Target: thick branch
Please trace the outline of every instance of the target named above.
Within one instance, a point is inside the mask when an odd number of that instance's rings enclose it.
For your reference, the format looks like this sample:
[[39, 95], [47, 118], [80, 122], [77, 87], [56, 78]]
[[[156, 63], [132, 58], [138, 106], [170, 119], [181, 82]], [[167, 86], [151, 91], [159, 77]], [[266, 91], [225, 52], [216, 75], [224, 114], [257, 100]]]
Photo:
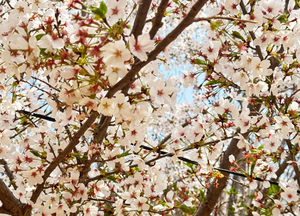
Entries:
[[137, 36], [141, 35], [142, 33], [143, 28], [145, 24], [145, 22], [151, 3], [152, 0], [141, 0], [139, 4], [139, 5], [137, 13], [134, 24], [132, 30], [131, 34], [133, 34], [137, 39]]
[[7, 186], [3, 181], [4, 180], [0, 179], [0, 199], [2, 203], [2, 208], [1, 206], [0, 212], [7, 213], [14, 216], [23, 216], [26, 208], [26, 204], [21, 203], [13, 194]]
[[[300, 172], [297, 164], [295, 164], [294, 166], [293, 164], [293, 168], [294, 170], [296, 175], [295, 177], [297, 180], [299, 186], [300, 184]], [[286, 140], [286, 142], [287, 144], [291, 155], [293, 155], [292, 160], [295, 160], [294, 155], [295, 157], [296, 153], [295, 154], [292, 152], [296, 150], [292, 147], [294, 146], [292, 145], [290, 140]]]
[[[209, 187], [206, 197], [207, 202], [201, 203], [199, 207], [195, 216], [200, 216], [210, 215], [221, 194], [227, 183], [227, 179], [226, 177], [230, 174], [226, 174], [224, 178], [223, 178], [218, 181], [219, 185], [216, 189], [213, 184]], [[230, 144], [227, 150], [226, 150], [221, 162], [220, 163], [222, 168], [228, 169], [230, 166], [230, 164], [228, 160], [230, 154], [232, 154], [236, 157], [238, 154], [240, 150], [237, 148], [237, 144], [238, 140], [237, 139], [233, 139]], [[273, 70], [281, 63], [273, 57], [271, 57], [270, 60], [271, 66], [269, 67]], [[250, 113], [261, 108], [259, 104], [255, 105], [258, 107], [252, 106], [254, 105], [249, 104], [248, 108], [250, 109]], [[264, 59], [261, 50], [260, 46], [256, 46], [256, 50], [259, 57], [262, 61]], [[242, 10], [244, 14], [248, 14], [247, 13], [244, 3], [241, 0], [240, 5]], [[250, 37], [251, 35], [252, 40], [255, 40], [255, 34], [252, 32], [250, 32]], [[281, 48], [280, 52], [284, 51]], [[246, 137], [249, 134], [245, 134]]]
[[[105, 115], [104, 120], [97, 130], [97, 131], [95, 135], [95, 142], [100, 143], [102, 143], [107, 131], [107, 129], [110, 123], [112, 117], [106, 116]], [[96, 158], [95, 154], [91, 159], [86, 161], [83, 171], [81, 173], [80, 180], [78, 181], [82, 182], [86, 182], [88, 174], [91, 168], [91, 164], [95, 162]]]
[[10, 180], [10, 181], [14, 188], [15, 190], [17, 187], [15, 183], [13, 183], [13, 181], [14, 177], [12, 172], [8, 166], [7, 162], [3, 159], [0, 159], [0, 164], [2, 164], [4, 166], [5, 172], [8, 177]]
[[[131, 70], [125, 77], [109, 90], [106, 97], [110, 98], [119, 90], [123, 88], [127, 85], [131, 85], [134, 80], [134, 76], [137, 74], [140, 69], [150, 62], [155, 59], [158, 54], [173, 41], [175, 40], [184, 29], [192, 23], [194, 18], [200, 10], [203, 7], [207, 0], [198, 0], [191, 9], [190, 11], [177, 27], [170, 33], [167, 36], [164, 40], [160, 42], [152, 52], [148, 55], [148, 60], [144, 62], [140, 62], [133, 66]], [[36, 189], [31, 198], [31, 201], [36, 202], [36, 201], [43, 189], [45, 182], [52, 172], [65, 157], [69, 153], [71, 152], [74, 147], [78, 144], [80, 138], [84, 133], [91, 125], [99, 115], [97, 112], [93, 112], [89, 118], [79, 130], [75, 134], [68, 145], [47, 168], [43, 177], [44, 181], [43, 183], [38, 185]], [[138, 35], [137, 33], [142, 31], [144, 23], [138, 25], [138, 21], [141, 21], [141, 17], [140, 19], [136, 19], [136, 23], [134, 27], [133, 34]], [[100, 137], [104, 137], [107, 128], [102, 128]], [[141, 10], [146, 10], [147, 6], [141, 6]]]
[[275, 180], [279, 180], [280, 177], [284, 172], [289, 164], [288, 164], [286, 160], [281, 164], [279, 165], [279, 169], [277, 170], [275, 174], [276, 174], [277, 177], [275, 178], [270, 179], [273, 181]]
[[158, 7], [156, 15], [154, 20], [153, 25], [149, 33], [150, 37], [150, 39], [153, 39], [159, 29], [162, 25], [162, 19], [164, 16], [165, 11], [167, 7], [168, 3], [169, 0], [162, 0], [159, 6]]
[[32, 195], [31, 200], [34, 204], [42, 191], [45, 183], [47, 179], [55, 168], [57, 167], [59, 163], [63, 161], [64, 159], [72, 150], [78, 143], [80, 138], [85, 132], [93, 123], [95, 120], [99, 115], [99, 113], [95, 111], [93, 111], [89, 118], [86, 121], [79, 130], [75, 133], [67, 147], [63, 150], [47, 168], [45, 171], [43, 178], [43, 183], [38, 185], [36, 189]]
[[112, 118], [113, 117], [108, 116], [105, 116], [102, 124], [98, 127], [97, 132], [95, 135], [95, 142], [100, 143], [102, 142], [106, 134], [106, 132]]
[[[208, 189], [206, 196], [206, 202], [202, 202], [195, 215], [196, 216], [209, 216], [212, 211], [213, 211], [214, 207], [227, 183], [227, 178], [229, 175], [229, 173], [224, 173], [224, 178], [218, 180], [219, 185], [216, 189], [212, 183]], [[231, 164], [229, 161], [229, 155], [233, 154], [236, 158], [240, 152], [240, 149], [236, 146], [239, 141], [239, 139], [237, 139], [233, 138], [223, 156], [221, 161], [220, 162], [220, 166], [221, 168], [229, 170]], [[248, 133], [244, 135], [244, 137], [248, 136]]]
[[[121, 80], [108, 91], [106, 97], [111, 98], [119, 90], [130, 84], [134, 81], [134, 77], [142, 67], [143, 67], [151, 61], [154, 60], [159, 53], [174, 40], [175, 40], [182, 31], [188, 26], [192, 23], [194, 18], [200, 10], [203, 7], [207, 0], [198, 0], [191, 9], [190, 11], [182, 21], [172, 32], [168, 34], [166, 38], [162, 41], [156, 47], [149, 55], [148, 60], [144, 62], [140, 62], [132, 67], [131, 71]], [[89, 118], [84, 124], [76, 133], [73, 137], [71, 141], [64, 151], [60, 153], [56, 159], [52, 162], [46, 170], [43, 177], [44, 181], [42, 184], [39, 184], [36, 190], [31, 197], [31, 201], [35, 202], [42, 191], [46, 180], [50, 175], [51, 173], [65, 157], [78, 143], [79, 139], [95, 120], [99, 115], [97, 112], [93, 112]], [[136, 34], [142, 30], [144, 24], [138, 24], [138, 20], [141, 21], [137, 17], [133, 32]], [[105, 135], [108, 125], [104, 125], [99, 132], [98, 139], [102, 141]], [[143, 1], [147, 6], [147, 2], [150, 4], [151, 1]], [[140, 5], [141, 10], [145, 10], [146, 6], [141, 7]]]

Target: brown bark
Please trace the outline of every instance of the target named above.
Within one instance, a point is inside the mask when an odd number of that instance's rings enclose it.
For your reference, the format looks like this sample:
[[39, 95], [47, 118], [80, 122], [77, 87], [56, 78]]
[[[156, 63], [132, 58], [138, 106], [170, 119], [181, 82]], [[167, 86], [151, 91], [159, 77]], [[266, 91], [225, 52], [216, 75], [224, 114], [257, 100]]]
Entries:
[[135, 37], [136, 38], [140, 35], [142, 34], [143, 26], [144, 28], [146, 18], [151, 4], [152, 0], [141, 0], [139, 3], [139, 5], [136, 17], [135, 16], [135, 21], [133, 26], [131, 34], [133, 34]]
[[13, 194], [1, 178], [0, 180], [0, 199], [2, 203], [2, 205], [0, 208], [0, 213], [11, 214], [9, 215], [16, 216], [21, 216], [25, 215], [27, 205], [20, 202]]
[[16, 188], [17, 190], [17, 187], [15, 183], [13, 181], [14, 177], [12, 172], [9, 167], [7, 163], [4, 159], [0, 159], [0, 164], [2, 164], [5, 170], [6, 175], [7, 175], [10, 180], [11, 183], [15, 190]]
[[[294, 145], [292, 145], [290, 140], [285, 140], [289, 149], [290, 153], [292, 156], [292, 160], [295, 161], [295, 157], [294, 156], [298, 153], [296, 149], [297, 148], [297, 144], [294, 149], [293, 146]], [[295, 178], [297, 181], [299, 186], [300, 184], [300, 172], [297, 164], [295, 164], [294, 166], [293, 164], [293, 168], [295, 172]], [[296, 151], [295, 152], [295, 153], [292, 152]]]
[[67, 147], [63, 150], [47, 168], [45, 171], [43, 178], [43, 183], [38, 185], [36, 189], [33, 193], [31, 199], [31, 201], [35, 203], [37, 199], [42, 191], [44, 187], [44, 185], [47, 179], [55, 168], [59, 165], [59, 163], [63, 161], [64, 159], [72, 150], [79, 142], [80, 137], [84, 134], [87, 129], [92, 125], [95, 120], [99, 115], [99, 113], [95, 111], [93, 111], [90, 116], [85, 122], [79, 130], [75, 133]]
[[161, 21], [163, 17], [168, 4], [168, 1], [170, 0], [162, 0], [159, 6], [158, 7], [156, 15], [154, 20], [153, 25], [149, 33], [150, 37], [150, 39], [153, 39], [159, 29], [162, 25], [162, 21]]
[[[102, 118], [99, 125], [97, 130], [94, 136], [94, 139], [96, 143], [102, 143], [102, 142], [105, 137], [107, 129], [110, 123], [112, 117], [106, 116], [102, 116]], [[81, 171], [80, 176], [79, 182], [85, 182], [87, 183], [88, 172], [89, 172], [91, 168], [91, 164], [95, 162], [96, 158], [96, 155], [95, 155], [89, 160], [87, 160], [84, 166], [84, 169]]]
[[[111, 98], [118, 90], [123, 89], [126, 85], [131, 84], [134, 80], [134, 76], [138, 73], [140, 69], [151, 61], [154, 60], [159, 53], [174, 40], [175, 40], [184, 29], [192, 23], [194, 18], [200, 10], [203, 7], [207, 0], [198, 0], [191, 9], [191, 10], [182, 21], [172, 32], [168, 34], [166, 38], [158, 44], [154, 50], [148, 55], [148, 60], [144, 62], [140, 62], [132, 67], [132, 68], [125, 77], [121, 80], [108, 91], [106, 97]], [[91, 125], [100, 114], [97, 112], [93, 112], [81, 128], [76, 132], [68, 146], [67, 146], [47, 168], [43, 177], [44, 181], [43, 183], [38, 185], [31, 198], [31, 201], [35, 202], [42, 191], [44, 187], [45, 182], [52, 172], [65, 157], [69, 153], [71, 152], [74, 147], [78, 144], [80, 138], [84, 133]], [[138, 24], [137, 22], [135, 29], [132, 33], [137, 33], [142, 30], [144, 24]], [[104, 137], [107, 127], [102, 127], [99, 136]]]
[[[227, 173], [222, 173], [224, 174], [224, 178], [218, 180], [219, 184], [217, 188], [213, 186], [215, 184], [211, 184], [207, 191], [206, 198], [206, 202], [201, 203], [195, 215], [196, 216], [209, 216], [213, 210], [216, 203], [217, 203], [220, 196], [226, 186], [227, 182], [227, 177], [230, 175]], [[237, 143], [239, 142], [239, 139], [237, 139], [233, 138], [223, 156], [220, 162], [220, 167], [224, 169], [229, 169], [231, 165], [229, 161], [229, 157], [231, 154], [237, 157], [241, 150], [237, 147]], [[244, 134], [245, 138], [250, 133]]]

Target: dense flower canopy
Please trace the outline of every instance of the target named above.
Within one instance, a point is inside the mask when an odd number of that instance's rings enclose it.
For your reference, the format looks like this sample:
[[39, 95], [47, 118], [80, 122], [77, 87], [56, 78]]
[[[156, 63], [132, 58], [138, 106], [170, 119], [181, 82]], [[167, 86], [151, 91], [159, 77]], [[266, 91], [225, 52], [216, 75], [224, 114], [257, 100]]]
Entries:
[[[300, 183], [299, 157], [300, 129], [300, 38], [300, 4], [298, 0], [108, 0], [65, 0], [61, 1], [35, 0], [3, 0], [0, 4], [0, 171], [0, 213], [7, 215], [92, 215], [202, 215], [234, 215], [246, 212], [256, 215], [300, 215], [299, 187]], [[189, 102], [182, 100], [186, 88], [192, 93], [188, 96]]]

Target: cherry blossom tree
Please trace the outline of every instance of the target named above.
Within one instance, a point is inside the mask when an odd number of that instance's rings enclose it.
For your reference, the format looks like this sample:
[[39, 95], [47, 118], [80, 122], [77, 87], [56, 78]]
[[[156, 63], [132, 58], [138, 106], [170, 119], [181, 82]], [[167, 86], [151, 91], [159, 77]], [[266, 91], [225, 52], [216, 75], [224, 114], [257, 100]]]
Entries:
[[[0, 214], [13, 216], [48, 215], [133, 215], [296, 215], [300, 214], [299, 186], [300, 182], [299, 158], [300, 128], [299, 108], [300, 98], [300, 48], [299, 0], [293, 0], [85, 0], [48, 1], [44, 0], [1, 0], [0, 43]], [[182, 102], [179, 98], [185, 88], [193, 88], [192, 102]], [[179, 68], [180, 73], [166, 76], [164, 71]]]

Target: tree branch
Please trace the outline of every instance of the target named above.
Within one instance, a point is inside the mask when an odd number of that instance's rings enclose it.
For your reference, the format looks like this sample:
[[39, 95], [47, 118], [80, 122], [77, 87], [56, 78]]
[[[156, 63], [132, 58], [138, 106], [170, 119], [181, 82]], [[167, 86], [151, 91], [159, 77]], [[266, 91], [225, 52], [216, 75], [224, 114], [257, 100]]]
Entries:
[[31, 199], [31, 201], [35, 203], [37, 199], [42, 191], [45, 183], [47, 179], [55, 168], [57, 167], [59, 163], [63, 161], [63, 160], [72, 150], [78, 143], [80, 138], [85, 132], [93, 123], [95, 120], [99, 115], [99, 113], [95, 111], [93, 111], [90, 116], [86, 121], [74, 135], [71, 140], [67, 147], [63, 150], [47, 168], [45, 171], [43, 178], [43, 183], [38, 185], [36, 189], [33, 193]]
[[[98, 128], [94, 137], [96, 143], [102, 143], [107, 131], [107, 129], [109, 125], [112, 118], [113, 117], [108, 116], [104, 116], [103, 119], [104, 120], [100, 122], [101, 124]], [[80, 174], [80, 177], [79, 182], [87, 182], [88, 174], [91, 168], [91, 164], [95, 162], [96, 158], [97, 158], [96, 155], [92, 155], [94, 156], [89, 160], [86, 161], [84, 168]]]
[[0, 164], [2, 164], [4, 166], [5, 172], [7, 175], [12, 185], [13, 185], [14, 189], [17, 189], [17, 187], [15, 183], [13, 181], [14, 177], [12, 172], [8, 166], [7, 162], [3, 159], [0, 159]]
[[[214, 184], [211, 184], [207, 191], [206, 198], [207, 201], [201, 203], [195, 215], [196, 216], [209, 216], [212, 211], [213, 211], [214, 207], [227, 183], [227, 178], [229, 175], [229, 173], [224, 173], [224, 178], [218, 180], [218, 184], [219, 182], [218, 188], [214, 187]], [[236, 158], [241, 150], [237, 147], [237, 143], [239, 142], [239, 139], [233, 138], [230, 143], [230, 144], [224, 154], [221, 161], [220, 162], [220, 167], [226, 170], [230, 168], [231, 164], [229, 161], [229, 157], [232, 153]], [[249, 133], [245, 133], [243, 137], [247, 137]]]
[[[108, 91], [106, 97], [111, 98], [119, 90], [123, 88], [127, 85], [131, 85], [134, 80], [134, 76], [138, 73], [140, 69], [150, 62], [155, 59], [158, 54], [173, 41], [177, 38], [182, 31], [193, 22], [194, 18], [200, 10], [203, 7], [207, 0], [198, 0], [191, 9], [190, 11], [177, 27], [171, 32], [170, 32], [165, 39], [163, 39], [149, 55], [147, 61], [135, 63], [129, 73], [121, 80]], [[91, 125], [99, 115], [98, 112], [92, 112], [91, 116], [88, 119], [84, 124], [75, 134], [72, 138], [69, 144], [46, 169], [43, 178], [44, 179], [43, 183], [38, 185], [31, 198], [32, 203], [36, 201], [43, 189], [45, 182], [52, 172], [65, 157], [78, 143], [80, 138], [84, 133]], [[146, 13], [139, 16], [142, 12], [138, 12], [132, 33], [137, 36], [140, 31], [141, 33], [144, 23], [140, 24], [137, 22], [141, 21], [142, 17], [146, 17]], [[108, 126], [104, 125], [106, 126], [101, 127], [101, 131], [99, 135], [99, 139], [103, 139], [106, 132]], [[144, 6], [140, 6], [139, 11], [146, 10], [148, 11], [149, 7], [147, 7], [148, 3], [150, 5], [151, 1], [142, 1], [146, 4]]]
[[159, 5], [157, 11], [152, 27], [149, 33], [150, 37], [150, 39], [153, 39], [159, 29], [162, 25], [162, 19], [164, 16], [165, 11], [167, 7], [168, 3], [169, 0], [162, 0]]
[[1, 193], [0, 199], [3, 204], [1, 208], [0, 207], [0, 212], [7, 213], [8, 213], [13, 216], [23, 216], [27, 207], [27, 205], [20, 202], [13, 194], [1, 178], [0, 180], [0, 195]]
[[254, 23], [258, 23], [255, 21], [249, 20], [245, 20], [231, 17], [227, 17], [215, 16], [211, 16], [213, 17], [199, 18], [194, 19], [194, 22], [205, 21], [211, 22], [210, 21], [210, 20], [215, 19], [220, 19], [232, 21], [242, 22], [247, 23], [245, 22]]
[[111, 98], [117, 91], [122, 89], [127, 86], [129, 86], [133, 83], [135, 79], [134, 78], [135, 76], [140, 70], [142, 68], [150, 62], [156, 59], [156, 56], [162, 51], [181, 34], [183, 30], [191, 24], [192, 24], [195, 17], [207, 1], [208, 0], [198, 0], [193, 6], [190, 11], [175, 29], [174, 29], [157, 45], [153, 51], [149, 53], [147, 61], [139, 62], [141, 61], [136, 61], [133, 65], [132, 69], [117, 83], [109, 90], [106, 96], [106, 97]]
[[144, 28], [146, 18], [151, 4], [152, 0], [141, 0], [139, 4], [138, 10], [137, 13], [133, 27], [131, 32], [135, 37], [136, 38], [140, 35], [142, 34], [143, 26]]
[[[293, 151], [294, 151], [293, 145], [292, 145], [290, 140], [287, 139], [285, 140], [288, 146], [291, 156], [292, 154], [292, 159], [294, 162], [295, 158], [294, 156], [298, 153], [296, 151], [294, 155]], [[299, 186], [300, 184], [300, 172], [297, 164], [293, 165], [292, 165], [296, 175], [295, 177], [296, 177], [298, 184]], [[297, 147], [298, 146], [295, 146], [295, 151]]]
[[[171, 137], [172, 133], [168, 134], [158, 145], [159, 146], [161, 146], [167, 142]], [[198, 115], [197, 115], [193, 117], [188, 121], [187, 121], [180, 125], [183, 127], [183, 128], [189, 125], [189, 121], [193, 119], [197, 118]]]

